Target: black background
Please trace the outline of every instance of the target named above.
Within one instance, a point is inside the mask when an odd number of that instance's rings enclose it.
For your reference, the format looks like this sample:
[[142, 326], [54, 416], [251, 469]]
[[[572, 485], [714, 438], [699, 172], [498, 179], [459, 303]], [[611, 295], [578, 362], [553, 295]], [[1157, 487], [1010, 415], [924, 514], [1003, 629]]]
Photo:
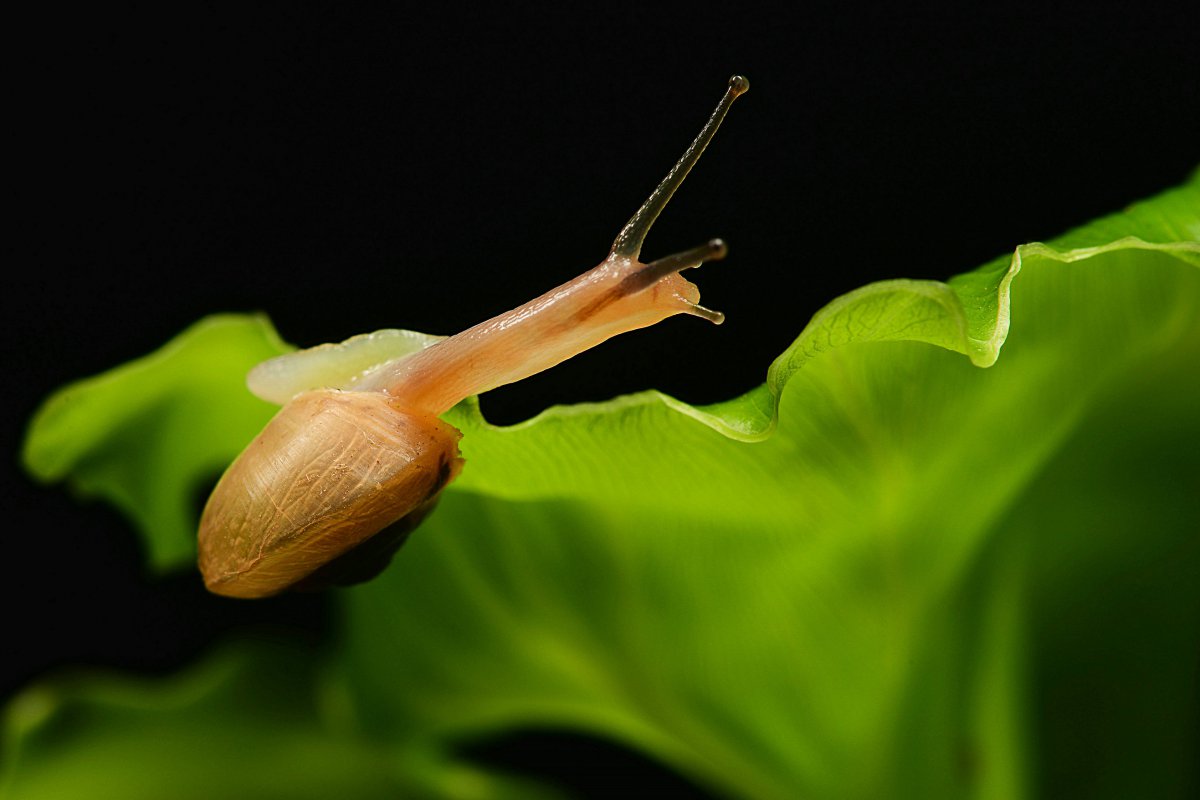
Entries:
[[[388, 326], [450, 334], [535, 296], [601, 260], [618, 229], [695, 135], [734, 71], [752, 80], [715, 142], [649, 237], [644, 256], [651, 259], [720, 235], [731, 244], [730, 258], [694, 274], [708, 305], [728, 313], [724, 327], [684, 317], [620, 338], [561, 367], [483, 399], [493, 421], [516, 422], [550, 404], [601, 399], [654, 386], [691, 402], [713, 402], [751, 388], [817, 309], [842, 292], [889, 277], [946, 278], [1029, 241], [1048, 237], [1183, 180], [1200, 160], [1200, 60], [1195, 13], [1167, 6], [935, 10], [856, 4], [675, 13], [623, 3], [594, 9], [456, 8], [325, 15], [285, 7], [251, 12], [116, 10], [28, 18], [10, 55], [9, 132], [15, 214], [4, 281], [6, 404], [3, 421], [5, 531], [3, 692], [11, 692], [48, 668], [89, 663], [164, 672], [198, 655], [222, 631], [244, 627], [323, 640], [331, 624], [320, 596], [244, 604], [208, 597], [193, 572], [158, 580], [141, 575], [138, 539], [117, 515], [102, 505], [75, 505], [60, 487], [35, 488], [15, 461], [25, 421], [43, 396], [62, 384], [147, 353], [206, 313], [266, 310], [287, 340], [306, 346]], [[682, 792], [687, 786], [626, 754], [572, 737], [531, 734], [480, 747], [481, 756], [560, 773], [578, 786], [625, 769]]]

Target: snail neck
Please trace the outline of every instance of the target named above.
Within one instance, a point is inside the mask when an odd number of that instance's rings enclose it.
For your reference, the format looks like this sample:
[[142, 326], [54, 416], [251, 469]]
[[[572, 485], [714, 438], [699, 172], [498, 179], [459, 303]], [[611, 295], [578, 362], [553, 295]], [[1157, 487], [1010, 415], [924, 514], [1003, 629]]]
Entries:
[[[597, 267], [515, 309], [492, 318], [398, 362], [387, 365], [366, 379], [359, 388], [381, 390], [393, 397], [399, 406], [441, 414], [467, 397], [523, 379], [554, 366], [618, 334], [652, 325], [675, 314], [688, 313], [719, 322], [722, 316], [697, 305], [699, 290], [676, 272], [679, 268], [698, 265], [699, 258], [680, 264], [666, 274], [641, 277], [661, 263], [643, 264], [630, 257], [611, 255]], [[712, 247], [705, 246], [705, 254], [712, 257]]]

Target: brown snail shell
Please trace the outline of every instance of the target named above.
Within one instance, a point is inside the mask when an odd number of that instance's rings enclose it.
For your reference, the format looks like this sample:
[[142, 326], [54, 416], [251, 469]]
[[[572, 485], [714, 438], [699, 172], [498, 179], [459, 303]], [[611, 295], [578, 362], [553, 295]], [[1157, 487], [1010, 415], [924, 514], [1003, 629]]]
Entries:
[[204, 509], [199, 534], [199, 565], [209, 590], [229, 597], [267, 597], [299, 584], [325, 566], [409, 515], [424, 516], [447, 484], [460, 472], [462, 462], [458, 448], [461, 432], [433, 415], [401, 409], [383, 393], [321, 390], [302, 393], [283, 407], [222, 477]]

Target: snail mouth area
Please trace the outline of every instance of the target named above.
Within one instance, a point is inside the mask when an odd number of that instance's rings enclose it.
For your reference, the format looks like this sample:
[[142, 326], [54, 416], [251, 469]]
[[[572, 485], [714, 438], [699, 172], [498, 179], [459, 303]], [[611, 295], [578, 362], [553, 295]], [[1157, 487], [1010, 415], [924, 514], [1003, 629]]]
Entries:
[[648, 285], [639, 279], [639, 272], [633, 271], [622, 277], [609, 278], [602, 290], [584, 301], [562, 325], [562, 329], [573, 329], [581, 334], [596, 329], [613, 330], [603, 338], [628, 330], [650, 326], [668, 317], [682, 313], [695, 314], [701, 294], [698, 287], [678, 273], [667, 274]]

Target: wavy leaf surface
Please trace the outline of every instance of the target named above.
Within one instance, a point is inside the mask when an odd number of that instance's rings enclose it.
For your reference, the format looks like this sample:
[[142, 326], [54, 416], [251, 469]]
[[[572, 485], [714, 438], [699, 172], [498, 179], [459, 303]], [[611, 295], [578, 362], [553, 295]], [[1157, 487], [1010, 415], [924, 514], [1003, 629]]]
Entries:
[[[440, 765], [454, 743], [499, 730], [536, 726], [583, 728], [643, 748], [721, 793], [739, 797], [1005, 797], [1074, 793], [1085, 774], [1090, 796], [1183, 795], [1200, 781], [1194, 762], [1200, 586], [1200, 369], [1200, 180], [1043, 244], [1031, 244], [946, 283], [900, 280], [872, 284], [831, 302], [770, 367], [764, 386], [727, 402], [697, 409], [656, 392], [547, 411], [518, 426], [491, 427], [469, 402], [452, 411], [469, 465], [434, 515], [380, 580], [340, 594], [346, 626], [342, 645], [306, 692], [344, 691], [346, 723], [313, 722], [340, 747], [348, 736], [386, 754], [431, 753]], [[187, 561], [184, 491], [212, 469], [218, 454], [176, 436], [156, 484], [146, 478], [145, 443], [109, 433], [123, 423], [107, 391], [151, 398], [135, 412], [153, 425], [246, 402], [229, 369], [189, 387], [191, 408], [180, 408], [174, 376], [199, 374], [187, 362], [203, 325], [150, 361], [163, 373], [127, 369], [66, 390], [46, 408], [73, 407], [74, 425], [96, 429], [91, 444], [63, 453], [60, 412], [43, 411], [32, 429], [26, 459], [35, 473], [111, 497], [140, 523], [160, 566]], [[28, 730], [8, 737], [19, 756], [8, 778], [23, 787], [99, 745], [103, 715], [35, 749]], [[245, 428], [221, 441], [229, 460], [270, 408], [246, 406]], [[224, 320], [260, 337], [246, 352], [282, 349], [262, 323]], [[265, 710], [247, 702], [232, 718], [260, 721]], [[1087, 692], [1123, 686], [1127, 695], [1109, 703]], [[347, 796], [376, 796], [375, 784], [347, 785]], [[141, 719], [151, 727], [180, 713], [159, 709]], [[146, 513], [150, 497], [175, 511]], [[1093, 764], [1097, 749], [1115, 756]]]

